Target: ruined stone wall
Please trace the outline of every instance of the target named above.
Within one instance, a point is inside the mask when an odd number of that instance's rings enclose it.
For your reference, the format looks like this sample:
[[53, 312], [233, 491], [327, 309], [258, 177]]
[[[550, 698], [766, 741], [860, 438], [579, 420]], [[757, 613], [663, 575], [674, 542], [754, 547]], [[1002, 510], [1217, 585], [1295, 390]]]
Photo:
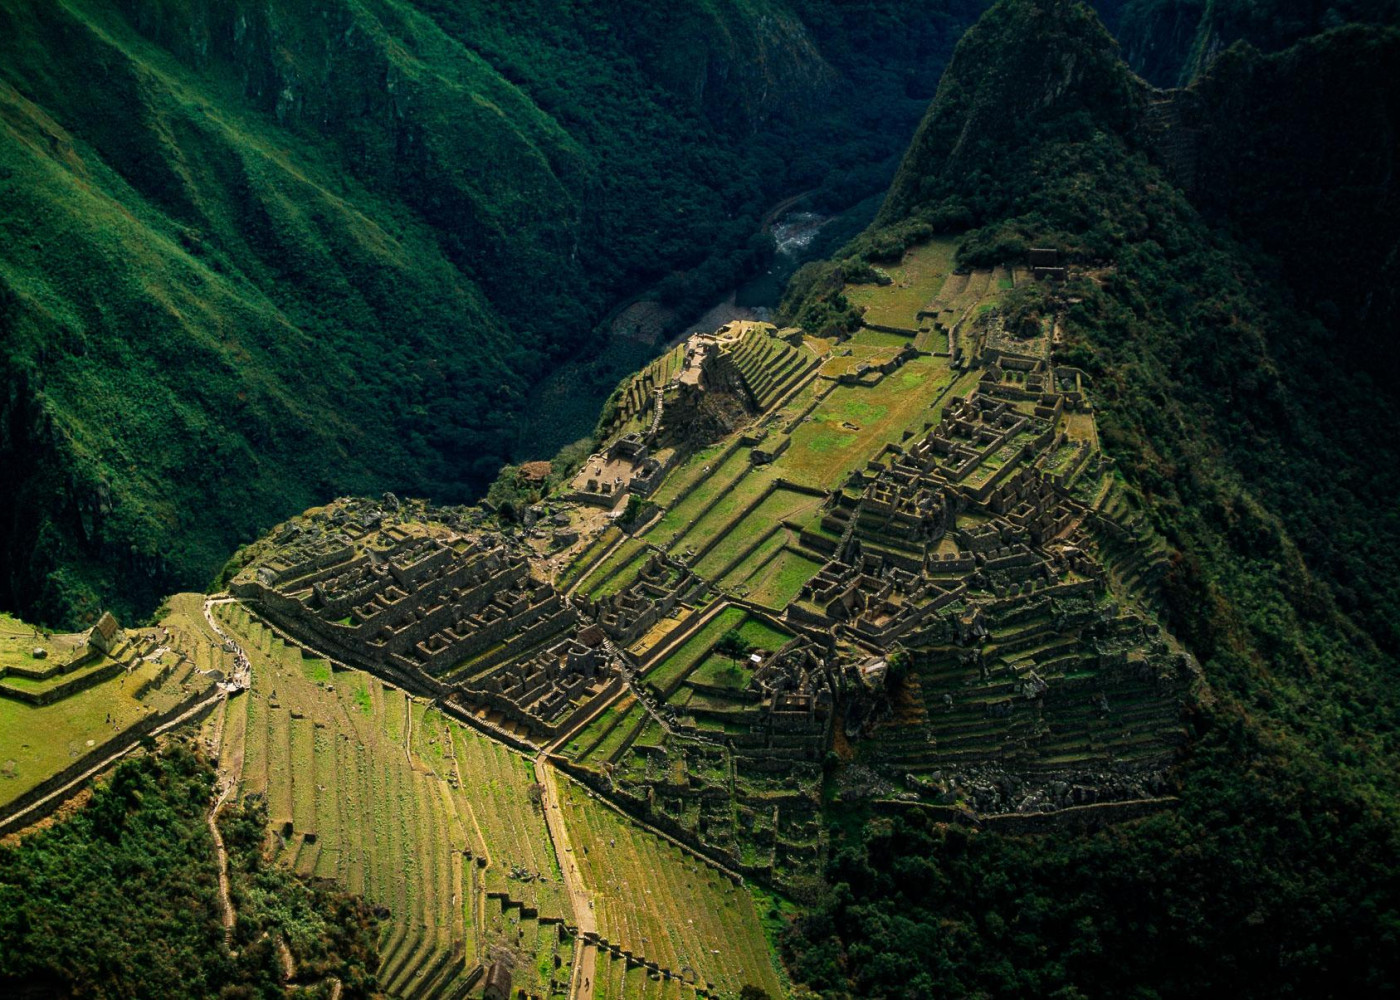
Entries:
[[298, 589], [310, 586], [353, 566], [354, 547], [347, 544], [320, 554], [309, 560], [288, 567], [280, 571], [272, 571], [270, 584], [279, 587], [294, 583]]
[[[473, 675], [478, 676], [513, 657], [522, 649], [528, 649], [535, 641], [552, 632], [562, 631], [577, 620], [577, 615], [567, 615], [568, 621], [561, 627], [559, 623], [562, 615], [552, 614], [522, 630], [520, 634], [502, 645], [499, 650], [492, 651], [481, 660], [473, 664]], [[445, 664], [438, 660], [423, 668], [436, 675], [450, 669], [463, 661], [483, 651], [484, 647], [473, 652], [461, 652], [461, 647], [454, 647], [459, 651], [456, 659]], [[556, 611], [567, 610], [557, 600]]]

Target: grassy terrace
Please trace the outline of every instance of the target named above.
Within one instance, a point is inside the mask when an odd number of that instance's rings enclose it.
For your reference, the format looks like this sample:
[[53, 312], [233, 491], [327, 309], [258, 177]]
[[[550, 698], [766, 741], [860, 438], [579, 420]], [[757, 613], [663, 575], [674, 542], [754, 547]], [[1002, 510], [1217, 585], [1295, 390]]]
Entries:
[[[691, 672], [686, 682], [728, 688], [738, 691], [743, 690], [748, 680], [748, 666], [742, 662], [736, 663], [727, 657], [716, 654], [710, 654]], [[721, 705], [710, 696], [690, 692], [685, 698], [685, 706], [730, 707], [728, 703]]]
[[101, 681], [115, 669], [123, 669], [123, 665], [107, 656], [101, 656], [88, 663], [66, 672], [43, 678], [34, 678], [17, 675], [7, 676], [0, 684], [0, 697], [9, 696], [17, 698], [50, 696], [75, 691]]
[[624, 534], [618, 529], [609, 525], [565, 567], [554, 583], [559, 590], [567, 590], [580, 580], [604, 555], [612, 545], [616, 544]]
[[792, 446], [773, 464], [780, 474], [793, 481], [825, 489], [837, 487], [853, 469], [860, 467], [886, 443], [899, 441], [905, 430], [918, 430], [924, 421], [934, 418], [930, 407], [954, 378], [944, 358], [923, 357], [914, 359], [873, 387], [842, 385], [832, 390], [809, 416], [792, 431]]
[[845, 342], [848, 346], [857, 347], [883, 349], [896, 351], [912, 340], [907, 334], [895, 334], [863, 327], [855, 333]]
[[723, 535], [737, 518], [749, 505], [758, 501], [779, 476], [773, 465], [753, 467], [726, 490], [715, 498], [708, 510], [691, 524], [687, 530], [672, 541], [668, 549], [674, 553], [697, 552], [710, 541]]
[[[818, 398], [832, 388], [831, 381], [819, 378], [814, 378], [803, 386], [782, 408], [767, 416], [764, 421], [764, 425], [785, 433], [804, 412], [814, 405]], [[826, 353], [830, 349], [826, 341], [809, 341], [814, 352]]]
[[786, 547], [781, 547], [757, 562], [748, 576], [743, 579], [742, 585], [747, 592], [748, 599], [769, 608], [781, 610], [797, 597], [806, 583], [821, 570], [822, 563]]
[[[626, 708], [617, 714], [595, 720], [586, 731], [589, 739], [580, 741], [582, 749], [579, 758], [580, 762], [592, 765], [600, 765], [611, 760], [626, 747], [647, 718], [644, 707], [634, 699], [628, 701]], [[597, 730], [592, 729], [596, 725], [601, 725]]]
[[645, 968], [638, 966], [628, 967], [626, 960], [612, 957], [609, 953], [599, 953], [594, 975], [593, 994], [595, 1000], [693, 1000], [698, 996], [694, 986], [682, 981], [652, 979]]
[[748, 612], [738, 607], [727, 607], [649, 669], [645, 676], [646, 681], [662, 692], [674, 689], [697, 664], [706, 656], [724, 633], [730, 629], [738, 627], [748, 619]]
[[639, 372], [627, 383], [618, 401], [617, 408], [611, 430], [618, 434], [644, 429], [649, 422], [649, 414], [654, 390], [662, 387], [681, 370], [684, 360], [684, 344], [679, 344]]
[[967, 281], [951, 304], [956, 316], [960, 318], [966, 310], [980, 304], [989, 291], [996, 291], [992, 286], [992, 274], [990, 270], [975, 270], [968, 277]]
[[646, 542], [639, 538], [627, 538], [592, 570], [579, 585], [579, 591], [591, 598], [596, 599], [616, 593], [632, 582], [648, 547]]
[[668, 549], [676, 539], [687, 531], [708, 505], [728, 487], [736, 482], [752, 468], [748, 449], [739, 448], [708, 475], [703, 474], [693, 489], [666, 511], [662, 517], [645, 533], [647, 540]]
[[804, 346], [795, 347], [782, 340], [770, 336], [759, 327], [752, 327], [745, 334], [730, 356], [733, 363], [743, 377], [758, 408], [765, 411], [791, 390], [816, 358], [815, 354]]
[[577, 757], [585, 753], [598, 743], [610, 730], [635, 704], [634, 696], [628, 694], [614, 701], [600, 712], [562, 748], [565, 755]]
[[719, 462], [731, 439], [724, 439], [701, 449], [688, 457], [683, 463], [670, 471], [664, 480], [650, 498], [655, 502], [664, 506], [670, 506], [678, 497], [692, 486], [709, 476], [711, 469]]
[[[0, 667], [7, 671], [3, 684], [17, 691], [41, 693], [85, 677], [97, 682], [41, 707], [0, 695], [0, 805], [8, 803], [153, 713], [168, 711], [189, 696], [211, 687], [212, 681], [196, 669], [229, 668], [228, 657], [218, 647], [202, 616], [200, 595], [180, 594], [171, 599], [171, 610], [161, 623], [172, 631], [166, 643], [173, 651], [146, 659], [135, 659], [135, 652], [155, 643], [156, 629], [127, 630], [128, 648], [117, 651], [127, 664], [123, 665], [105, 656], [65, 674], [57, 671], [84, 646], [84, 634], [37, 636], [33, 627], [7, 615], [0, 615]], [[25, 677], [10, 670], [38, 674], [54, 671], [48, 678]], [[49, 655], [39, 660], [32, 656], [34, 647], [43, 647]], [[184, 653], [190, 662], [176, 667], [176, 651]], [[99, 678], [115, 669], [115, 675], [103, 680]]]
[[[983, 654], [995, 664], [987, 677], [943, 647], [924, 651], [915, 658], [922, 709], [908, 730], [897, 724], [881, 729], [881, 739], [870, 747], [873, 755], [911, 771], [924, 771], [1007, 752], [1020, 757], [1023, 766], [1040, 769], [1128, 760], [1159, 761], [1168, 757], [1180, 734], [1180, 721], [1173, 706], [1159, 698], [1151, 680], [1117, 679], [1107, 697], [1106, 711], [1090, 697], [1099, 668], [1071, 633], [1056, 632], [1049, 618], [1040, 616], [994, 630]], [[1042, 713], [1030, 711], [1018, 694], [1017, 682], [1031, 670], [1049, 682], [1054, 693]], [[931, 746], [922, 736], [922, 719], [937, 718], [938, 743]]]
[[[821, 504], [821, 498], [780, 488], [773, 491], [743, 518], [719, 523], [723, 509], [732, 506], [722, 500], [709, 515], [696, 524], [691, 534], [682, 539], [680, 545], [688, 544], [687, 539], [703, 544], [703, 540], [718, 539], [695, 565], [696, 572], [707, 579], [715, 579], [762, 539], [765, 534], [773, 531], [782, 532], [781, 522], [815, 508]], [[735, 503], [753, 503], [752, 489], [734, 489]], [[755, 479], [755, 484], [767, 487], [765, 480]]]
[[844, 292], [850, 302], [865, 309], [865, 320], [876, 325], [916, 328], [916, 314], [931, 302], [939, 293], [952, 270], [956, 241], [952, 239], [935, 239], [907, 251], [899, 264], [884, 268], [893, 280], [891, 285], [847, 285]]
[[758, 566], [769, 560], [788, 543], [789, 539], [794, 533], [779, 525], [772, 525], [766, 534], [761, 536], [761, 541], [751, 549], [742, 561], [732, 566], [717, 582], [722, 589], [732, 592], [747, 580]]
[[502, 901], [492, 900], [487, 907], [485, 926], [487, 939], [496, 942], [496, 948], [509, 948], [515, 956], [513, 979], [515, 988], [530, 997], [566, 996], [572, 974], [573, 940], [561, 934], [561, 928], [556, 924], [525, 916], [519, 907], [504, 905]]
[[723, 660], [722, 666], [729, 666], [729, 659], [712, 655], [712, 648], [729, 629], [736, 629], [754, 648], [774, 650], [784, 644], [790, 637], [788, 633], [775, 629], [738, 606], [724, 609], [714, 618], [670, 652], [649, 671], [644, 679], [662, 693], [674, 691], [691, 676], [693, 670], [712, 659]]
[[682, 625], [692, 612], [688, 605], [679, 605], [666, 617], [657, 622], [653, 627], [626, 648], [633, 656], [643, 657], [653, 648], [662, 642], [673, 631]]
[[834, 353], [825, 360], [819, 374], [826, 379], [835, 379], [855, 372], [862, 364], [876, 367], [888, 364], [899, 352], [899, 348], [909, 338], [901, 337], [890, 339], [885, 334], [863, 331], [885, 342], [883, 346], [871, 346], [865, 341], [858, 341], [854, 336], [843, 345], [843, 349]]
[[[592, 892], [599, 932], [605, 939], [677, 973], [688, 966], [715, 989], [732, 996], [745, 984], [759, 985], [775, 998], [785, 995], [752, 896], [722, 874], [597, 802], [587, 791], [570, 781], [559, 785], [565, 816], [584, 880]], [[660, 983], [645, 980], [645, 969], [641, 975], [613, 973], [610, 996], [624, 996], [663, 996]]]
[[[741, 661], [737, 664], [727, 656], [707, 652], [686, 678], [686, 683], [711, 685], [742, 690], [748, 682], [748, 666]], [[738, 627], [738, 631], [752, 649], [770, 652], [777, 650], [792, 637], [789, 633], [775, 628], [761, 620], [750, 616], [745, 618]], [[689, 703], [705, 696], [691, 695]]]

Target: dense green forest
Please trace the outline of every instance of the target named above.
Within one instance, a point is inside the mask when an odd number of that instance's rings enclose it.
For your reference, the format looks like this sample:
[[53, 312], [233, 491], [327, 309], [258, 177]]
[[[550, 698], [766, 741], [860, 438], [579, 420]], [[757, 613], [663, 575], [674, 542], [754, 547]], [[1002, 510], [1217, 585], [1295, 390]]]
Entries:
[[[167, 591], [206, 584], [230, 551], [290, 513], [332, 495], [396, 490], [452, 503], [478, 496], [504, 461], [544, 455], [588, 432], [585, 419], [533, 420], [532, 388], [569, 358], [587, 358], [570, 385], [580, 415], [604, 400], [619, 376], [616, 356], [600, 349], [599, 321], [638, 292], [692, 312], [764, 265], [770, 250], [760, 224], [769, 206], [799, 191], [821, 212], [840, 211], [884, 189], [958, 38], [986, 0], [693, 0], [663, 8], [633, 0], [489, 4], [418, 0], [274, 10], [239, 0], [168, 3], [98, 0], [40, 5], [0, 1], [0, 380], [0, 463], [20, 473], [0, 501], [0, 601], [51, 624], [79, 625], [107, 605], [128, 617], [147, 613]], [[1279, 3], [1156, 8], [1100, 2], [1132, 66], [1158, 84], [1192, 77], [1237, 38], [1270, 52], [1334, 23], [1396, 21], [1394, 3], [1361, 2], [1317, 8]], [[1330, 205], [1301, 187], [1259, 185], [1250, 165], [1298, 138], [1272, 63], [1234, 55], [1220, 107], [1246, 91], [1279, 111], [1255, 148], [1212, 159], [1210, 191], [1265, 194], [1244, 238], [1275, 239], [1266, 221], [1306, 208], [1309, 233], [1324, 233], [1387, 178], [1385, 156], [1353, 157], [1349, 143], [1317, 143], [1313, 174], [1360, 162], [1372, 171]], [[1368, 350], [1390, 325], [1395, 304], [1378, 296], [1323, 295], [1319, 307], [1357, 324]], [[1347, 78], [1363, 98], [1329, 133], [1349, 136], [1394, 88], [1375, 49], [1367, 73]], [[1348, 248], [1303, 241], [1289, 275], [1310, 275], [1316, 255]], [[1180, 34], [1182, 53], [1161, 55]]]
[[314, 987], [339, 978], [345, 998], [375, 996], [376, 928], [362, 901], [308, 886], [282, 866], [263, 861], [261, 850], [267, 827], [265, 805], [252, 802], [223, 810], [220, 827], [229, 857], [230, 893], [238, 917], [230, 950], [225, 950], [220, 918], [215, 843], [206, 822], [215, 776], [212, 767], [179, 743], [122, 764], [73, 817], [0, 852], [0, 990], [52, 987], [60, 996], [76, 985], [86, 997], [246, 998], [284, 995], [278, 941], [286, 942], [296, 964], [298, 982]]
[[[78, 1], [58, 5], [0, 2], [0, 463], [12, 475], [0, 502], [3, 603], [39, 621], [79, 624], [107, 605], [127, 616], [149, 612], [165, 592], [204, 585], [236, 546], [291, 513], [333, 495], [393, 489], [449, 502], [474, 497], [512, 454], [530, 386], [564, 358], [597, 348], [595, 326], [613, 304], [648, 288], [681, 310], [707, 302], [764, 261], [761, 216], [784, 195], [813, 189], [819, 205], [841, 208], [883, 188], [959, 34], [984, 6], [981, 1], [700, 0], [664, 9], [634, 0], [496, 5], [419, 0], [278, 7], [228, 0], [181, 3]], [[602, 400], [619, 376], [611, 371], [601, 385], [576, 387]]]
[[[809, 269], [792, 288], [787, 310], [841, 324], [849, 311], [827, 276], [860, 268], [933, 231], [967, 230], [958, 253], [965, 263], [1003, 261], [1034, 245], [1059, 246], [1096, 275], [1070, 283], [1062, 359], [1093, 373], [1105, 448], [1175, 552], [1163, 599], [1168, 626], [1199, 656], [1213, 697], [1193, 708], [1196, 741], [1176, 776], [1181, 803], [1173, 812], [1099, 832], [1021, 838], [934, 828], [918, 817], [837, 823], [847, 834], [829, 869], [829, 898], [787, 939], [793, 974], [829, 997], [1006, 996], [1346, 996], [1383, 994], [1396, 986], [1400, 901], [1396, 656], [1400, 654], [1394, 398], [1340, 349], [1336, 331], [1294, 303], [1276, 258], [1209, 221], [1158, 165], [1145, 119], [1152, 96], [1134, 82], [1098, 19], [1083, 7], [1054, 0], [1002, 0], [962, 40], [876, 223], [838, 262]], [[1324, 78], [1357, 39], [1338, 36], [1286, 55], [1272, 71]]]

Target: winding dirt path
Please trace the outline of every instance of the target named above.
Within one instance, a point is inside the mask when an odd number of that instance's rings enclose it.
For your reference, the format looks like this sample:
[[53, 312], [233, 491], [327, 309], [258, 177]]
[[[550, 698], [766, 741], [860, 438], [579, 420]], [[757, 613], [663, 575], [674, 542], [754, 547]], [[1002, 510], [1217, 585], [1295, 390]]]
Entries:
[[233, 786], [231, 779], [225, 784], [208, 814], [207, 821], [215, 846], [218, 874], [220, 916], [224, 931], [224, 951], [232, 955], [233, 933], [236, 921], [236, 912], [231, 901], [226, 847], [218, 827], [218, 815]]
[[[207, 821], [215, 846], [218, 874], [220, 916], [224, 931], [224, 950], [231, 954], [237, 914], [231, 900], [226, 846], [218, 827], [218, 815], [224, 804], [237, 787], [243, 764], [241, 753], [236, 761], [224, 761], [220, 771], [219, 794], [208, 812]], [[204, 616], [211, 629], [233, 649], [235, 668], [231, 681], [235, 686], [245, 689], [251, 684], [251, 664], [242, 646], [219, 626], [212, 614], [212, 605], [228, 602], [210, 597], [203, 604]], [[213, 753], [222, 760], [222, 743], [227, 717], [227, 691], [225, 691], [224, 710], [213, 735]]]

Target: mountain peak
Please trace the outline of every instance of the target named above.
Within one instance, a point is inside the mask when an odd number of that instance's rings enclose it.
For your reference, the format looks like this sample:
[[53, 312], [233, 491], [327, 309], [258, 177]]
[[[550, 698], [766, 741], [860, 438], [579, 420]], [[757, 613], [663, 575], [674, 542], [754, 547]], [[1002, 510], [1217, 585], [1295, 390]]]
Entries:
[[1088, 125], [1118, 129], [1128, 124], [1139, 85], [1119, 57], [1117, 44], [1090, 8], [1073, 0], [1002, 0], [989, 9], [960, 42], [880, 213], [880, 224], [890, 224], [915, 215], [930, 215], [949, 208], [947, 201], [969, 191], [979, 177], [1006, 177], [1000, 161], [1043, 141], [1046, 131], [1073, 117]]

